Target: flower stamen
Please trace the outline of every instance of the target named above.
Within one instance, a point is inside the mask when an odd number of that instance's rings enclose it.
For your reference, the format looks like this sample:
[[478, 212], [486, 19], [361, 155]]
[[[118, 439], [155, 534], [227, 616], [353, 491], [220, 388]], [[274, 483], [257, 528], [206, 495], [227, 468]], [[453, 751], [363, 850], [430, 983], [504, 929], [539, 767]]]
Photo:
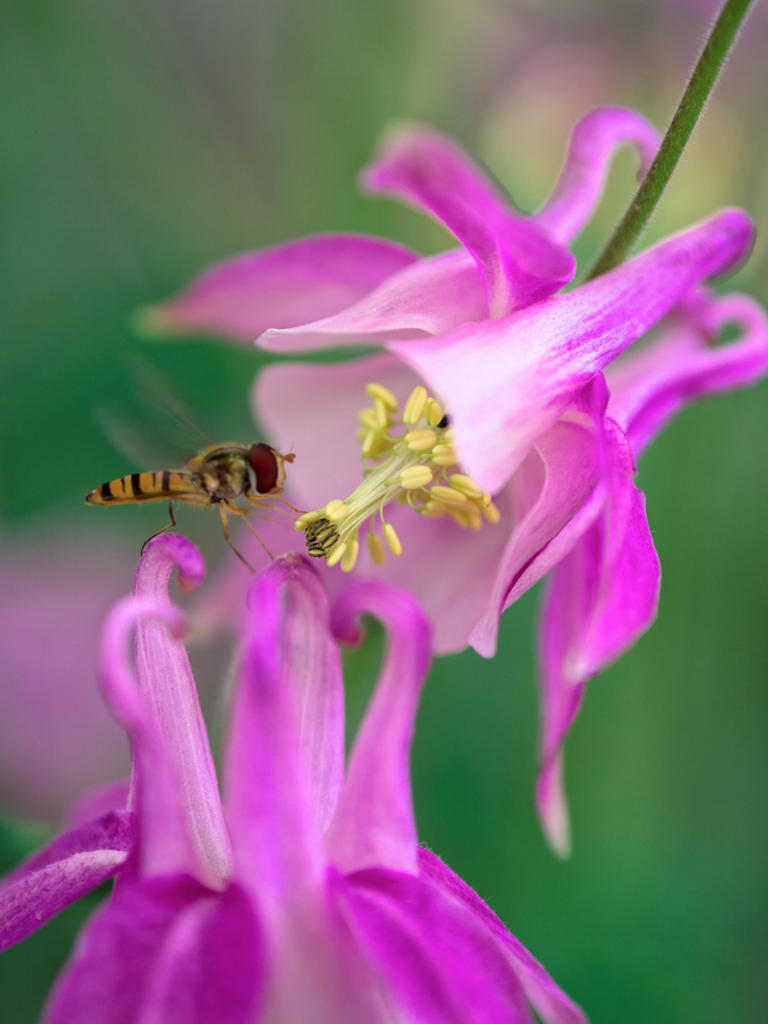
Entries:
[[[334, 498], [322, 508], [304, 514], [296, 521], [295, 528], [305, 532], [307, 551], [313, 557], [325, 558], [329, 566], [339, 565], [343, 572], [351, 572], [358, 560], [360, 549], [359, 531], [368, 523], [367, 548], [371, 560], [376, 566], [385, 563], [387, 549], [398, 558], [404, 547], [393, 525], [386, 521], [384, 510], [391, 502], [406, 503], [416, 514], [429, 518], [448, 516], [465, 529], [479, 530], [485, 521], [497, 523], [501, 514], [489, 495], [469, 475], [459, 472], [448, 474], [447, 468], [458, 464], [448, 417], [439, 402], [420, 384], [409, 394], [401, 413], [396, 396], [383, 385], [373, 382], [365, 387], [373, 406], [360, 411], [357, 436], [361, 443], [363, 480], [353, 493], [343, 500]], [[376, 516], [381, 520], [381, 535], [374, 531]]]

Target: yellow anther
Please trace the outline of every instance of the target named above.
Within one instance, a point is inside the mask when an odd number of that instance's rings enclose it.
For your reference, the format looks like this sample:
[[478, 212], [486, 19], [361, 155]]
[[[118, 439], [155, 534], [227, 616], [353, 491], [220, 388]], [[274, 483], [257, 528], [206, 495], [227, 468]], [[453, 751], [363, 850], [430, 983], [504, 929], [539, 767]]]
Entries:
[[369, 430], [363, 439], [361, 449], [362, 458], [371, 458], [373, 455], [377, 447], [378, 435], [375, 430]]
[[469, 528], [475, 531], [479, 530], [482, 525], [482, 518], [479, 512], [475, 506], [469, 504], [461, 508], [452, 508], [449, 510], [452, 518], [463, 528]]
[[402, 471], [399, 476], [399, 482], [401, 487], [405, 490], [414, 490], [422, 488], [428, 485], [432, 480], [432, 472], [430, 468], [426, 466], [412, 466]]
[[366, 385], [366, 393], [374, 400], [378, 399], [389, 409], [394, 412], [398, 407], [398, 403], [396, 398], [392, 392], [384, 386], [377, 383], [370, 383]]
[[444, 417], [444, 411], [440, 405], [435, 399], [430, 397], [426, 400], [424, 414], [429, 425], [435, 428]]
[[355, 565], [359, 552], [359, 541], [356, 539], [350, 542], [341, 559], [341, 571], [346, 573], [351, 572]]
[[408, 448], [413, 451], [420, 452], [430, 451], [433, 447], [437, 439], [437, 435], [435, 431], [431, 429], [410, 430], [405, 436], [405, 441]]
[[338, 523], [343, 521], [347, 516], [349, 509], [345, 503], [338, 499], [334, 499], [325, 506], [325, 515], [330, 521]]
[[322, 511], [318, 510], [314, 510], [305, 513], [298, 517], [294, 524], [295, 529], [302, 532], [308, 525], [323, 517]]
[[470, 505], [463, 511], [467, 519], [467, 525], [474, 531], [479, 531], [482, 527], [482, 515], [475, 505]]
[[494, 524], [499, 522], [501, 517], [500, 511], [492, 500], [487, 505], [482, 506], [482, 513], [489, 522]]
[[393, 555], [398, 556], [402, 555], [402, 545], [398, 536], [394, 528], [391, 524], [385, 524], [383, 527], [383, 533], [386, 543]]
[[388, 409], [385, 403], [380, 398], [376, 398], [374, 401], [374, 409], [377, 426], [382, 429], [386, 429], [390, 422], [390, 417]]
[[378, 429], [379, 424], [378, 423], [375, 409], [367, 408], [359, 412], [358, 417], [361, 426], [367, 430]]
[[449, 480], [450, 487], [464, 494], [469, 498], [475, 500], [482, 499], [483, 495], [483, 491], [475, 481], [470, 477], [464, 474], [452, 474]]
[[418, 385], [413, 389], [406, 402], [402, 416], [403, 422], [408, 425], [413, 425], [417, 423], [421, 417], [428, 395], [425, 387]]
[[377, 533], [369, 532], [367, 540], [368, 550], [372, 561], [379, 566], [384, 565], [386, 558], [386, 550], [383, 542]]
[[442, 443], [435, 446], [431, 453], [431, 460], [438, 465], [445, 466], [455, 465], [458, 461], [458, 458], [451, 444]]
[[422, 508], [418, 510], [421, 514], [430, 517], [437, 517], [445, 515], [448, 511], [448, 507], [438, 501], [428, 501]]
[[335, 566], [342, 558], [347, 548], [347, 544], [343, 541], [339, 541], [330, 552], [327, 558], [327, 565], [331, 567]]
[[468, 498], [460, 492], [449, 487], [443, 486], [433, 486], [428, 493], [430, 498], [449, 506], [458, 507], [462, 507], [468, 505]]

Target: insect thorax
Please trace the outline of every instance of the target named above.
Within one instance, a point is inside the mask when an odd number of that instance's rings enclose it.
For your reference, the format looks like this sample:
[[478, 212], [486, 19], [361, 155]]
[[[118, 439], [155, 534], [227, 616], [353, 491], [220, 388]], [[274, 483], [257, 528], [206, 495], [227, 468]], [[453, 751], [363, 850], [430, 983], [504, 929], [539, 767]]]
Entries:
[[201, 485], [214, 501], [231, 501], [241, 496], [249, 485], [249, 475], [245, 449], [233, 446], [223, 446], [207, 450], [189, 461], [188, 466], [200, 479]]

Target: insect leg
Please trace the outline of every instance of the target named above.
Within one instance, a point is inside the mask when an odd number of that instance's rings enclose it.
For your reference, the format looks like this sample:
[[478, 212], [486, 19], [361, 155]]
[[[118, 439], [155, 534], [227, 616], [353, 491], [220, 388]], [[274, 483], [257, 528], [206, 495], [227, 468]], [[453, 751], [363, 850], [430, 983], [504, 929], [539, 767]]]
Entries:
[[298, 508], [289, 502], [286, 498], [281, 495], [280, 499], [285, 505], [295, 513], [299, 515], [305, 514], [306, 510], [302, 510]]
[[[293, 521], [293, 516], [284, 509], [276, 507], [273, 503], [276, 496], [262, 497], [256, 497], [250, 494], [242, 495], [254, 509], [267, 510], [273, 512], [290, 520]], [[243, 510], [247, 513], [251, 510]], [[293, 510], [297, 512], [300, 510]]]
[[144, 543], [141, 548], [140, 555], [143, 555], [145, 548], [150, 541], [161, 534], [176, 527], [176, 522], [173, 510], [172, 500], [169, 500], [168, 505], [171, 522], [150, 536]]
[[242, 518], [250, 531], [257, 540], [270, 559], [274, 561], [274, 556], [259, 535], [248, 519], [248, 510], [241, 509], [229, 503], [227, 507], [230, 512]]
[[237, 511], [233, 506], [225, 506], [225, 503], [219, 503], [218, 507], [219, 509], [226, 541], [239, 560], [253, 573], [255, 571], [251, 565], [235, 546], [230, 537], [228, 522], [226, 512], [226, 507], [229, 507], [230, 511]]

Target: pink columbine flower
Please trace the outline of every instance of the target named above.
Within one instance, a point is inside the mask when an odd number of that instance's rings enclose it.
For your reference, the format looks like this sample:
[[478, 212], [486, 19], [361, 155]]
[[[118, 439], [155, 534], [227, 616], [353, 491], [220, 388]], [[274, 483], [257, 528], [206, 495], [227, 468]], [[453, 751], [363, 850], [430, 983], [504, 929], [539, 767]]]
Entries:
[[[569, 843], [558, 752], [581, 699], [583, 682], [629, 646], [655, 617], [660, 574], [640, 492], [634, 486], [634, 461], [655, 431], [686, 403], [707, 393], [750, 383], [766, 371], [768, 334], [764, 312], [746, 297], [711, 298], [701, 282], [732, 267], [749, 250], [754, 232], [746, 214], [729, 209], [659, 244], [597, 279], [559, 295], [576, 270], [569, 247], [599, 199], [612, 153], [620, 143], [634, 143], [646, 168], [657, 149], [656, 131], [629, 109], [595, 110], [576, 125], [559, 182], [539, 213], [528, 218], [513, 210], [494, 184], [450, 141], [432, 129], [410, 124], [392, 131], [361, 178], [365, 189], [401, 199], [437, 218], [463, 246], [422, 259], [386, 242], [352, 236], [322, 236], [235, 258], [205, 272], [177, 297], [151, 313], [155, 326], [174, 331], [207, 330], [284, 354], [366, 343], [382, 352], [331, 366], [295, 363], [267, 367], [257, 379], [253, 407], [274, 444], [297, 451], [290, 481], [295, 502], [312, 511], [303, 519], [310, 551], [338, 564], [327, 580], [337, 590], [344, 571], [382, 576], [415, 593], [433, 620], [437, 652], [456, 651], [469, 644], [486, 657], [495, 653], [499, 616], [525, 591], [562, 562], [544, 613], [541, 772], [536, 799], [547, 836], [563, 852]], [[662, 334], [652, 347], [633, 356], [621, 354], [660, 322]], [[713, 344], [725, 320], [739, 328], [741, 337], [724, 348]], [[292, 539], [266, 526], [270, 547], [290, 550]], [[361, 484], [361, 447], [369, 471]]]
[[[430, 660], [429, 626], [412, 597], [381, 582], [356, 583], [330, 608], [317, 572], [302, 555], [283, 557], [254, 579], [224, 763], [225, 798], [222, 802], [181, 633], [184, 619], [167, 597], [167, 583], [175, 564], [183, 587], [196, 587], [203, 575], [198, 551], [182, 537], [163, 536], [150, 542], [139, 566], [133, 596], [117, 604], [106, 621], [102, 651], [102, 687], [108, 707], [128, 734], [134, 758], [128, 809], [112, 809], [78, 825], [18, 868], [0, 888], [0, 949], [19, 941], [72, 901], [111, 876], [117, 876], [113, 895], [88, 923], [52, 994], [43, 1019], [49, 1024], [111, 1020], [114, 1024], [276, 1022], [435, 1022], [531, 1022], [530, 1004], [547, 1023], [580, 1024], [586, 1018], [479, 898], [433, 854], [418, 847], [409, 778], [409, 752], [419, 697]], [[379, 681], [345, 769], [342, 682], [335, 636], [355, 641], [360, 614], [379, 617], [389, 632], [389, 644]], [[126, 657], [127, 639], [136, 631], [135, 672]]]

